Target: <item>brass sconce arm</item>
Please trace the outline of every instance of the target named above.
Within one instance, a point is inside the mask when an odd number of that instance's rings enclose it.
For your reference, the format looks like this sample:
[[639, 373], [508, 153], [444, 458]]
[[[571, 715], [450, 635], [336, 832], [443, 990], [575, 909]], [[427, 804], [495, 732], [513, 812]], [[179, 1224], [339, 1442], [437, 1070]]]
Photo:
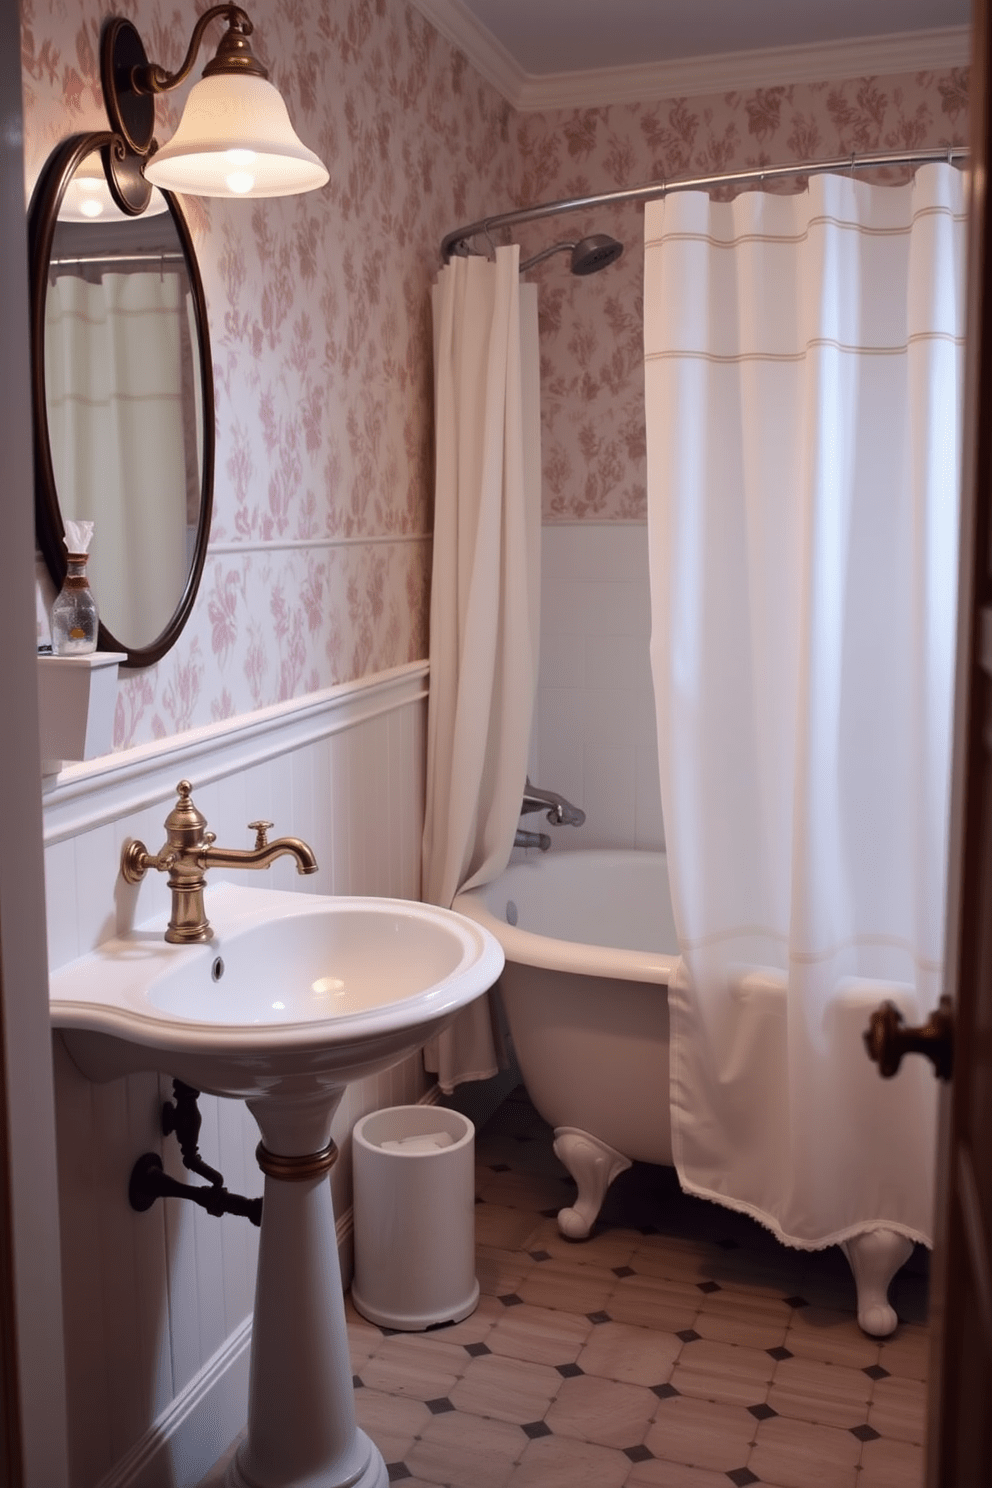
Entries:
[[194, 28], [186, 55], [176, 72], [169, 73], [157, 63], [147, 62], [133, 65], [130, 76], [131, 86], [136, 93], [158, 95], [172, 90], [183, 83], [192, 70], [207, 26], [217, 17], [224, 16], [228, 22], [229, 29], [219, 45], [217, 55], [204, 67], [204, 77], [221, 72], [235, 72], [267, 79], [268, 71], [253, 54], [248, 39], [255, 29], [247, 13], [237, 5], [222, 4], [211, 7], [199, 17]]

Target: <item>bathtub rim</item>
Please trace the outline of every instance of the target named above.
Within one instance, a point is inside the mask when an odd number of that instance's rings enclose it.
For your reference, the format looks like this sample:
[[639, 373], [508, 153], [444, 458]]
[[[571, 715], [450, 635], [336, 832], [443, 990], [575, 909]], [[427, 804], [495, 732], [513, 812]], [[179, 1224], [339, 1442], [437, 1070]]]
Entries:
[[[462, 891], [454, 899], [452, 908], [491, 932], [503, 948], [506, 961], [541, 969], [588, 976], [670, 985], [680, 961], [678, 954], [650, 951], [641, 951], [563, 940], [513, 926], [492, 914], [483, 897], [492, 888], [491, 884]], [[632, 849], [586, 848], [560, 853], [558, 857], [595, 856], [605, 861], [649, 856], [668, 858], [664, 852]], [[539, 871], [549, 860], [528, 860]], [[504, 873], [527, 865], [510, 863]]]

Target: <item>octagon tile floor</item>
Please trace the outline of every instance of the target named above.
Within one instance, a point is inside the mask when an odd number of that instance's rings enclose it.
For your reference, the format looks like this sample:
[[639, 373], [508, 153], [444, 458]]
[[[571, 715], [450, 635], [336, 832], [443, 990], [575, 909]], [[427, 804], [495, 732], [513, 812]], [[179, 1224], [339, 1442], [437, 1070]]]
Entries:
[[[462, 1323], [411, 1335], [377, 1328], [347, 1304], [359, 1423], [379, 1445], [393, 1481], [415, 1488], [738, 1488], [757, 1483], [787, 1488], [921, 1488], [928, 1336], [926, 1321], [927, 1256], [918, 1250], [896, 1280], [891, 1295], [901, 1320], [895, 1335], [879, 1343], [864, 1336], [854, 1318], [855, 1292], [847, 1265], [837, 1249], [816, 1253], [790, 1251], [748, 1218], [681, 1193], [672, 1170], [636, 1165], [616, 1181], [591, 1240], [574, 1244], [560, 1237], [554, 1217], [574, 1188], [551, 1148], [551, 1134], [520, 1089], [503, 1106], [476, 1137], [478, 1310]], [[220, 1485], [227, 1453], [200, 1486]]]

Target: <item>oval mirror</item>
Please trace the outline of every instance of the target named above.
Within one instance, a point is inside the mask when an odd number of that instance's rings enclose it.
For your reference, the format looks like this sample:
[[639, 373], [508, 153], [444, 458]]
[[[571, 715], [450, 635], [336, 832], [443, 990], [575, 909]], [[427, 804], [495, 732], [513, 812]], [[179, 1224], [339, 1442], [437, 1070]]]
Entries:
[[204, 297], [190, 234], [176, 198], [156, 191], [142, 216], [125, 216], [110, 196], [102, 154], [113, 147], [113, 134], [80, 135], [61, 143], [50, 157], [32, 198], [29, 221], [36, 528], [38, 544], [57, 591], [66, 572], [64, 520], [91, 520], [95, 524], [88, 573], [100, 614], [99, 650], [125, 651], [127, 667], [149, 666], [172, 647], [190, 613], [205, 560], [213, 487], [214, 425], [212, 373]]

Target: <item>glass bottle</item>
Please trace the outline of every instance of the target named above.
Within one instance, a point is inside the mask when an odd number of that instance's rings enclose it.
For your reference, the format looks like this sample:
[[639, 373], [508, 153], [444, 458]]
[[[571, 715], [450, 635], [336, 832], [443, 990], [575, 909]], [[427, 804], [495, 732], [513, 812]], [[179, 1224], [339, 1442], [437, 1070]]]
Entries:
[[86, 571], [88, 558], [87, 553], [71, 553], [67, 554], [67, 572], [62, 588], [53, 605], [51, 619], [52, 645], [54, 654], [58, 656], [80, 655], [95, 652], [97, 645], [99, 617], [96, 601], [91, 591]]

